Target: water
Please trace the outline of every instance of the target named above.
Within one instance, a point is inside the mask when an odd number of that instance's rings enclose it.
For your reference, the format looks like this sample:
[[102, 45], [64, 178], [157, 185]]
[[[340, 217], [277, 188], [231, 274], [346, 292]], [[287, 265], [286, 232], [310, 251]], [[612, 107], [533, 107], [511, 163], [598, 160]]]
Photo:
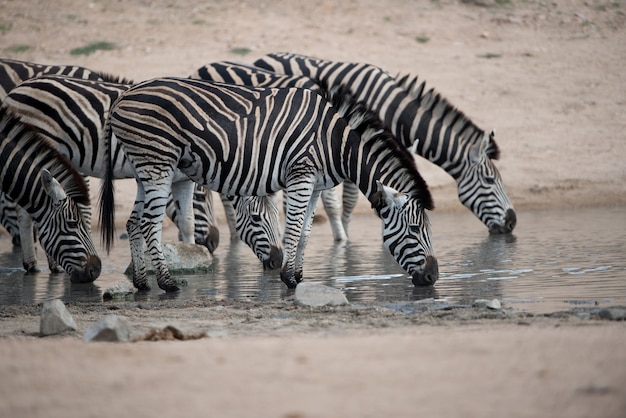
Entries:
[[[304, 269], [305, 279], [342, 289], [350, 302], [390, 305], [429, 298], [439, 299], [452, 304], [469, 304], [476, 299], [499, 299], [505, 307], [537, 313], [579, 307], [626, 305], [626, 208], [572, 209], [518, 212], [518, 226], [513, 235], [490, 236], [485, 228], [471, 213], [441, 214], [434, 212], [431, 217], [440, 272], [440, 280], [432, 288], [415, 288], [405, 273], [386, 252], [381, 243], [379, 220], [373, 216], [358, 216], [353, 219], [350, 229], [352, 243], [346, 247], [333, 245], [328, 223], [315, 224], [306, 252]], [[281, 282], [277, 271], [265, 272], [250, 250], [242, 244], [229, 244], [228, 229], [221, 229], [222, 241], [215, 254], [215, 273], [184, 276], [188, 283], [178, 294], [170, 295], [160, 291], [152, 278], [153, 290], [143, 297], [149, 300], [173, 298], [188, 299], [276, 301], [292, 295]], [[21, 268], [21, 254], [12, 248], [7, 235], [0, 238], [0, 306], [37, 303], [50, 298], [61, 298], [65, 301], [101, 301], [103, 290], [125, 278], [123, 272], [130, 260], [128, 241], [118, 240], [111, 255], [103, 257], [103, 274], [94, 284], [72, 285], [64, 274], [51, 274], [48, 270], [37, 274], [25, 275]], [[165, 230], [165, 238], [173, 240], [177, 235], [174, 227]], [[40, 267], [46, 267], [45, 259], [40, 256]]]

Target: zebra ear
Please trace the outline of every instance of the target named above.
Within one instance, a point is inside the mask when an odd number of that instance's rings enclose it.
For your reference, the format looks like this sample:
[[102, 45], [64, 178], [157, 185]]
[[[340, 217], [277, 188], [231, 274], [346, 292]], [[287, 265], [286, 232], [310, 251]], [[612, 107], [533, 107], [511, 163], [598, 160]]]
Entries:
[[57, 203], [61, 201], [66, 199], [66, 194], [59, 182], [54, 178], [48, 170], [44, 169], [41, 174], [42, 176], [41, 182], [46, 193], [53, 199], [54, 203]]
[[374, 209], [378, 212], [387, 206], [391, 206], [397, 204], [395, 199], [404, 196], [394, 189], [390, 187], [384, 186], [380, 181], [376, 181], [376, 186], [377, 190], [372, 195], [370, 199], [371, 204], [373, 209]]
[[487, 150], [491, 141], [490, 133], [485, 133], [478, 143], [471, 146], [469, 152], [470, 162], [473, 164], [478, 164], [486, 156]]

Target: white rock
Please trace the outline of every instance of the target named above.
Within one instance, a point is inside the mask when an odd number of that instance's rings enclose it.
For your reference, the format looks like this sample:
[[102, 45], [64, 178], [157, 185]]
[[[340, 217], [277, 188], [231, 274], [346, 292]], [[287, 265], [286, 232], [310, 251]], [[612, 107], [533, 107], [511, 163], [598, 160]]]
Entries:
[[473, 302], [472, 306], [478, 308], [486, 308], [490, 309], [497, 310], [501, 309], [501, 304], [499, 300], [497, 299], [488, 300], [486, 299], [478, 299]]
[[117, 315], [106, 315], [90, 326], [84, 333], [83, 340], [88, 341], [124, 342], [129, 340], [130, 334], [130, 324], [126, 317]]
[[[205, 246], [190, 243], [176, 242], [164, 243], [162, 246], [163, 252], [170, 274], [174, 275], [181, 274], [189, 274], [204, 273], [214, 271], [214, 257]], [[150, 254], [146, 250], [144, 257], [146, 264], [147, 274], [154, 274], [154, 270], [152, 264]], [[132, 277], [132, 261], [124, 273]]]
[[310, 306], [343, 305], [350, 304], [341, 290], [319, 284], [302, 282], [297, 285], [295, 292], [294, 302], [299, 305]]
[[40, 323], [40, 334], [43, 336], [58, 334], [70, 330], [76, 330], [77, 328], [76, 323], [61, 300], [55, 298], [55, 300], [44, 301], [41, 314]]
[[103, 295], [103, 300], [134, 300], [134, 295], [136, 290], [132, 284], [132, 283], [127, 280], [123, 280], [104, 290]]

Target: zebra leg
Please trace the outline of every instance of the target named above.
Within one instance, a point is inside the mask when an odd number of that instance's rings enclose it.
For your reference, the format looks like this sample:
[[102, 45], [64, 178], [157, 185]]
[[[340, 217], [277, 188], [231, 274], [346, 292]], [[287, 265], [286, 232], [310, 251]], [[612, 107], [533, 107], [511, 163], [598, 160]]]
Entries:
[[337, 194], [336, 188], [321, 191], [322, 201], [331, 226], [335, 242], [344, 243], [348, 241], [348, 237], [342, 223], [340, 212], [341, 210], [340, 203]]
[[172, 292], [180, 290], [171, 277], [166, 263], [162, 248], [162, 226], [168, 197], [170, 190], [175, 200], [179, 202], [181, 219], [188, 219], [184, 226], [185, 230], [182, 234], [189, 234], [191, 238], [187, 242], [193, 242], [193, 222], [192, 199], [194, 184], [191, 180], [187, 179], [168, 184], [169, 178], [163, 177], [157, 180], [153, 179], [144, 186], [146, 203], [141, 222], [141, 230], [151, 258], [157, 281], [159, 287], [167, 292]]
[[348, 234], [348, 228], [352, 213], [357, 203], [359, 194], [359, 190], [355, 183], [348, 181], [343, 181], [342, 204], [343, 208], [342, 219], [342, 223], [347, 236]]
[[282, 194], [286, 197], [286, 214], [284, 244], [285, 245], [283, 262], [283, 266], [281, 272], [281, 280], [286, 284], [288, 288], [295, 288], [302, 279], [302, 270], [296, 271], [296, 262], [298, 247], [304, 233], [305, 219], [307, 215], [309, 202], [313, 194], [314, 182], [305, 180], [296, 181], [294, 186], [289, 187], [286, 193]]
[[206, 246], [212, 254], [219, 245], [219, 230], [216, 223], [213, 208], [213, 191], [196, 184], [196, 190], [194, 194], [194, 200], [193, 204], [195, 223], [194, 227], [196, 243]]
[[33, 221], [29, 213], [17, 204], [16, 209], [17, 219], [23, 257], [23, 268], [29, 273], [34, 273], [40, 271], [37, 265], [37, 253], [34, 235], [34, 230]]
[[297, 247], [295, 263], [295, 274], [298, 281], [302, 281], [303, 271], [303, 265], [304, 253], [312, 227], [315, 210], [320, 196], [321, 191], [313, 191], [305, 212], [302, 231]]
[[240, 240], [240, 237], [237, 228], [237, 219], [236, 212], [235, 208], [231, 199], [224, 195], [220, 195], [223, 204], [224, 210], [228, 225], [230, 234], [231, 242]]
[[[194, 183], [189, 180], [185, 180], [172, 183], [171, 188], [171, 193], [175, 203], [175, 205], [179, 212], [176, 217], [176, 222], [180, 233], [179, 235], [182, 242], [191, 243], [195, 243], [194, 230], [194, 213], [193, 209]], [[160, 226], [162, 230], [162, 223]]]
[[126, 224], [126, 227], [129, 239], [133, 268], [133, 283], [136, 288], [141, 291], [149, 291], [150, 287], [147, 280], [146, 269], [144, 257], [144, 239], [141, 231], [140, 224], [142, 218], [145, 205], [144, 201], [145, 197], [143, 186], [140, 181], [137, 181], [137, 193], [132, 212]]

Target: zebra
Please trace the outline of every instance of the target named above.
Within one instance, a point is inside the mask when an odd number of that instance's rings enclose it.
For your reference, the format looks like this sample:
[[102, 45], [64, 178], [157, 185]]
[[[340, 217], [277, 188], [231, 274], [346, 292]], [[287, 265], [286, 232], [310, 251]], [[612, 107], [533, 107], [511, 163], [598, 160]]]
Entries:
[[[284, 242], [284, 256], [280, 276], [287, 288], [295, 288], [303, 276], [303, 255], [311, 226], [314, 209], [321, 190], [333, 187], [346, 179], [353, 181], [369, 200], [383, 222], [383, 243], [399, 264], [410, 274], [415, 285], [431, 285], [438, 279], [438, 266], [430, 238], [430, 226], [426, 210], [434, 207], [426, 184], [417, 171], [412, 156], [381, 128], [381, 123], [375, 124], [362, 106], [351, 112], [342, 102], [334, 107], [320, 95], [310, 90], [297, 88], [256, 88], [181, 78], [157, 78], [137, 84], [125, 92], [112, 107], [107, 124], [107, 136], [115, 135], [136, 172], [137, 194], [135, 205], [127, 223], [134, 269], [133, 284], [140, 290], [148, 290], [143, 247], [145, 243], [151, 256], [159, 287], [167, 292], [179, 290], [171, 278], [161, 250], [161, 230], [167, 193], [178, 194], [192, 180], [212, 190], [229, 195], [265, 195], [285, 189], [287, 201]], [[111, 248], [114, 234], [114, 199], [111, 164], [109, 164], [101, 187], [100, 208], [103, 239], [107, 251]], [[360, 131], [353, 130], [335, 109], [340, 109]]]
[[364, 101], [372, 111], [376, 112], [396, 137], [408, 148], [414, 149], [418, 154], [441, 167], [456, 180], [459, 200], [476, 215], [488, 228], [490, 233], [511, 233], [517, 221], [515, 210], [504, 189], [500, 174], [492, 161], [499, 158], [499, 150], [494, 138], [495, 131], [488, 133], [480, 129], [466, 116], [433, 89], [425, 91], [425, 82], [418, 83], [418, 79], [407, 76], [396, 78], [380, 68], [369, 64], [333, 62], [291, 53], [272, 53], [254, 62], [254, 66], [282, 74], [303, 75], [311, 78], [327, 88], [339, 85], [349, 86], [360, 101]]
[[[89, 176], [102, 177], [104, 169], [103, 141], [109, 141], [103, 137], [104, 124], [112, 102], [131, 86], [125, 84], [71, 78], [63, 76], [48, 75], [25, 81], [9, 92], [2, 106], [19, 116], [21, 121], [35, 128], [69, 158], [77, 169]], [[278, 214], [270, 211], [268, 205], [258, 205], [254, 208], [237, 208], [238, 213], [245, 217], [238, 222], [238, 230], [244, 240], [252, 249], [263, 264], [264, 268], [276, 268], [278, 263], [282, 262], [282, 245], [279, 238], [274, 231], [280, 228]], [[194, 191], [195, 242], [200, 243], [198, 231], [205, 225], [210, 225], [215, 222], [209, 210], [211, 195], [197, 185]], [[114, 174], [116, 178], [133, 178], [134, 172], [114, 137], [112, 143], [114, 159]], [[166, 211], [179, 226], [181, 240], [191, 241], [183, 234], [181, 225], [188, 226], [180, 217], [180, 205], [170, 197]], [[215, 227], [215, 231], [202, 235], [214, 238], [207, 240], [206, 246], [213, 252], [218, 243], [211, 244], [219, 234], [219, 230]], [[255, 205], [249, 200], [235, 201], [235, 205]], [[207, 217], [210, 213], [211, 218], [201, 222], [197, 222], [199, 215]], [[251, 220], [252, 213], [261, 220]], [[187, 230], [188, 238], [192, 235]]]
[[28, 213], [37, 226], [41, 245], [49, 256], [53, 258], [66, 272], [70, 277], [71, 282], [92, 282], [97, 279], [101, 271], [101, 262], [77, 204], [89, 205], [89, 194], [83, 178], [69, 163], [66, 159], [50, 146], [42, 137], [22, 124], [8, 112], [0, 111], [0, 176], [1, 190], [18, 204], [22, 209]]
[[[0, 59], [0, 102], [4, 101], [12, 89], [23, 81], [39, 77], [43, 75], [57, 75], [75, 78], [115, 83], [120, 90], [127, 88], [132, 82], [127, 79], [101, 72], [97, 72], [80, 66], [56, 66], [6, 59]], [[219, 232], [210, 206], [206, 202], [204, 193], [197, 190], [194, 194], [194, 237], [197, 244], [204, 245], [213, 253], [219, 242]], [[60, 130], [71, 127], [73, 131], [64, 131], [75, 139], [77, 145], [81, 143], [81, 134], [89, 133], [93, 134], [97, 132], [90, 120], [81, 120], [79, 115], [72, 120], [71, 114], [59, 113], [55, 115], [57, 121], [45, 126], [49, 130], [51, 125]], [[0, 219], [1, 223], [13, 237], [13, 244], [22, 244], [16, 227], [17, 216], [11, 214], [16, 212], [16, 205], [8, 197], [0, 195], [0, 211], [3, 215]], [[168, 211], [168, 215], [176, 224], [176, 204], [170, 199]], [[34, 254], [25, 254], [25, 258], [33, 260], [30, 271], [36, 271], [36, 259]], [[90, 208], [84, 208], [83, 212], [85, 220], [90, 223]], [[86, 154], [81, 158], [86, 157], [92, 150], [78, 149]], [[82, 111], [79, 104], [74, 108], [80, 116]], [[26, 248], [34, 248], [34, 243], [26, 243]], [[84, 121], [89, 127], [85, 128], [78, 125]], [[63, 120], [63, 116], [70, 117], [70, 122]], [[103, 95], [98, 95], [95, 99], [102, 99]], [[105, 109], [99, 109], [95, 105], [96, 111]], [[69, 123], [69, 127], [64, 124]], [[26, 239], [30, 240], [30, 235]], [[55, 268], [51, 265], [51, 269]]]
[[17, 247], [21, 246], [21, 241], [19, 233], [19, 227], [16, 206], [15, 202], [8, 197], [5, 193], [0, 192], [0, 224], [4, 227], [11, 237], [12, 241], [12, 245]]
[[[318, 84], [308, 77], [298, 77], [280, 74], [270, 71], [262, 70], [257, 67], [230, 61], [220, 61], [210, 63], [199, 68], [191, 74], [189, 78], [240, 85], [273, 88], [296, 87], [309, 89], [324, 95], [326, 92]], [[322, 190], [321, 198], [324, 208], [329, 219], [334, 241], [338, 243], [345, 243], [348, 239], [347, 231], [342, 221], [340, 203], [336, 194], [336, 189]], [[227, 200], [224, 206], [231, 231], [235, 222], [234, 210]]]

